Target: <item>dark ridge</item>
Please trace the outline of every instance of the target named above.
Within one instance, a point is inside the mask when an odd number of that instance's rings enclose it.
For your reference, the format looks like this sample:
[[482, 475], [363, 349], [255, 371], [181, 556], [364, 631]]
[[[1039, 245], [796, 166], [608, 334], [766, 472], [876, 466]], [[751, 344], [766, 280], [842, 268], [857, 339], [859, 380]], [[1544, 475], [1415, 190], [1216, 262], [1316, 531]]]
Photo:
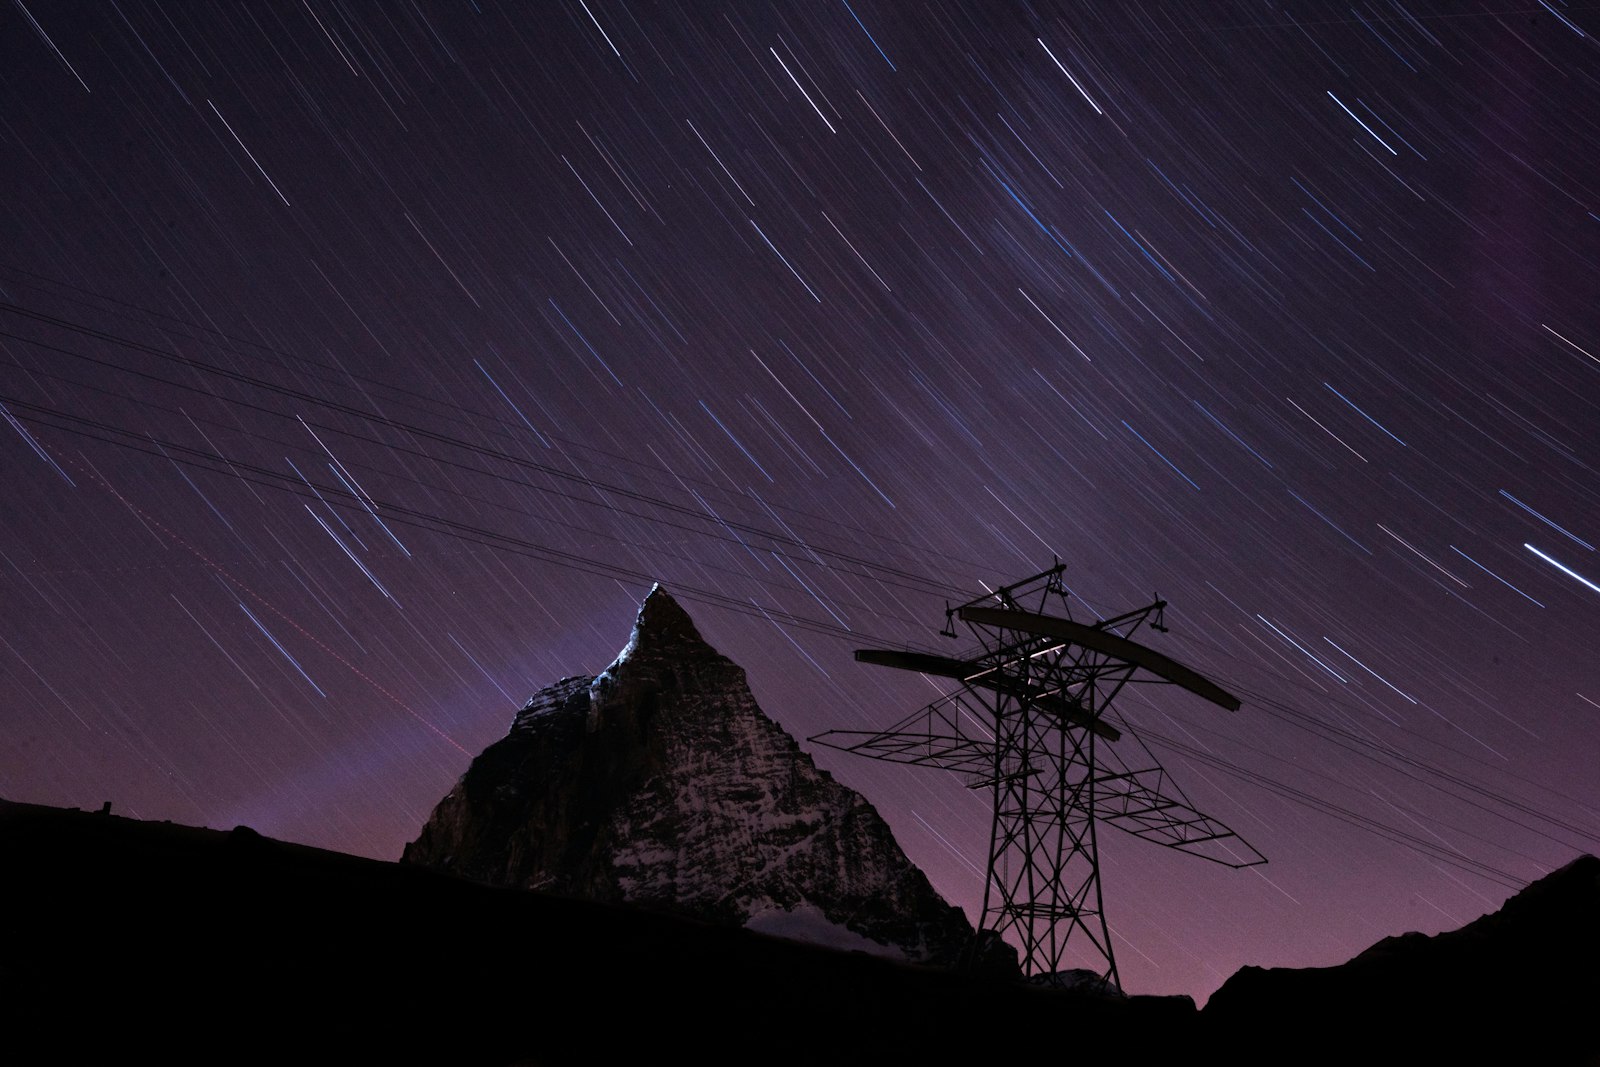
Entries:
[[1247, 1041], [1263, 1033], [1297, 1035], [1323, 1059], [1422, 1056], [1428, 1061], [1600, 1064], [1600, 870], [1600, 859], [1586, 854], [1525, 888], [1499, 909], [1457, 929], [1432, 936], [1410, 933], [1384, 938], [1343, 965], [1324, 968], [1242, 968], [1214, 993], [1202, 1014], [1206, 1032], [1214, 1040]]
[[0, 1016], [8, 1063], [297, 1063], [546, 1064], [673, 1061], [720, 1063], [939, 1063], [987, 1058], [1002, 1044], [1009, 1054], [1057, 1055], [1064, 1049], [1175, 1048], [1193, 1035], [1197, 1015], [1189, 998], [1106, 998], [1040, 990], [819, 948], [641, 910], [486, 886], [411, 866], [364, 859], [273, 840], [242, 827], [226, 832], [126, 819], [113, 815], [0, 802], [0, 854], [7, 860], [0, 900], [9, 927], [0, 960]]
[[1600, 938], [1600, 860], [1584, 856], [1457, 932], [1387, 938], [1343, 966], [1310, 970], [1242, 969], [1196, 1014], [1188, 997], [1124, 999], [1051, 991], [814, 947], [648, 911], [485, 886], [434, 872], [275, 841], [244, 827], [224, 832], [0, 801], [0, 905], [9, 925], [0, 961], [0, 1023], [7, 1064], [107, 1062], [553, 1064], [687, 1059], [710, 1063], [939, 1063], [1104, 1057], [1130, 1063], [1221, 1057], [1231, 1063], [1600, 1063], [1596, 953]]

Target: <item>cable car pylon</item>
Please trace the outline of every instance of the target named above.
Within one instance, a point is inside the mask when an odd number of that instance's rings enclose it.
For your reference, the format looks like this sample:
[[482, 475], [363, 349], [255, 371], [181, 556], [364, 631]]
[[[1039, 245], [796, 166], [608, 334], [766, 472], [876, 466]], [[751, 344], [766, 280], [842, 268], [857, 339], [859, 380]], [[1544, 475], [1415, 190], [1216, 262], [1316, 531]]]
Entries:
[[963, 623], [977, 644], [977, 652], [957, 657], [884, 649], [857, 650], [857, 661], [958, 681], [958, 689], [881, 732], [830, 730], [809, 739], [815, 743], [879, 760], [954, 771], [967, 776], [969, 787], [988, 790], [994, 798], [984, 900], [978, 933], [1008, 938], [1017, 946], [1024, 975], [1041, 982], [1059, 981], [1066, 973], [1068, 948], [1106, 983], [1120, 989], [1098, 865], [1097, 829], [1106, 824], [1145, 840], [1234, 868], [1263, 864], [1266, 858], [1221, 822], [1197, 810], [1135, 733], [1106, 720], [1113, 699], [1129, 684], [1173, 685], [1232, 712], [1241, 701], [1199, 673], [1130, 638], [1143, 627], [1163, 633], [1164, 600], [1110, 618], [1074, 621], [1062, 564], [946, 610], [945, 636], [956, 637], [955, 622]]

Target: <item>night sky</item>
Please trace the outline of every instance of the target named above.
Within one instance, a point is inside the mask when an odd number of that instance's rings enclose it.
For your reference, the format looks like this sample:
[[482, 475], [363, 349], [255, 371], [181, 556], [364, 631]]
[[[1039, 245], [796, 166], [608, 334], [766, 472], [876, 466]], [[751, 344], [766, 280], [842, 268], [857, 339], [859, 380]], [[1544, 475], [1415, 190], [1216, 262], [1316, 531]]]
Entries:
[[[947, 689], [851, 660], [854, 647], [905, 645], [958, 654], [937, 632], [946, 606], [1061, 561], [1086, 619], [1167, 598], [1170, 633], [1147, 640], [1240, 695], [1235, 714], [1171, 688], [1131, 692], [1117, 707], [1195, 801], [1269, 856], [1269, 866], [1234, 872], [1109, 831], [1101, 840], [1107, 906], [1127, 990], [1205, 996], [1240, 965], [1332, 965], [1390, 933], [1456, 927], [1600, 841], [1600, 471], [1600, 8], [1566, 3], [880, 3], [450, 3], [60, 4], [15, 0], [0, 11], [0, 796], [227, 828], [391, 859], [529, 693], [561, 676], [598, 672], [619, 650], [652, 579], [665, 584], [791, 734], [888, 726]], [[941, 892], [977, 915], [988, 800], [955, 777], [808, 748], [880, 809]]]

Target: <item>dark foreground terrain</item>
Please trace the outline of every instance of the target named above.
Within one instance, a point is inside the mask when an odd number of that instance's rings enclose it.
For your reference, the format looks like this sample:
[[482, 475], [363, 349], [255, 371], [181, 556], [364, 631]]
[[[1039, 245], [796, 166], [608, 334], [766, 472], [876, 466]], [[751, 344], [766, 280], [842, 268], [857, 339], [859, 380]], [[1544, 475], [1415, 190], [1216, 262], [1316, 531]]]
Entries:
[[1600, 1062], [1600, 862], [1588, 856], [1524, 891], [1500, 911], [1449, 935], [1389, 939], [1342, 967], [1311, 971], [1241, 971], [1197, 1014], [1187, 998], [1095, 998], [895, 964], [636, 910], [481, 886], [433, 872], [273, 841], [244, 828], [223, 832], [0, 801], [0, 907], [7, 929], [0, 960], [0, 1063], [94, 1062], [555, 1064], [667, 1059], [719, 1063], [944, 1063], [1112, 1057], [1125, 1064], [1189, 1058], [1271, 1063], [1334, 1061]]
[[811, 947], [637, 910], [487, 887], [424, 870], [273, 841], [244, 828], [223, 832], [0, 801], [1, 902], [7, 931], [0, 969], [0, 1063], [84, 1063], [128, 1059], [153, 1062], [416, 1063], [611, 1063], [663, 1059], [721, 1063], [938, 1063], [981, 1059], [1006, 1034], [1033, 1050], [1061, 1049], [1064, 1038], [1108, 1050], [1136, 1041], [1187, 1039], [1197, 1020], [1188, 998], [1096, 999], [1053, 993]]

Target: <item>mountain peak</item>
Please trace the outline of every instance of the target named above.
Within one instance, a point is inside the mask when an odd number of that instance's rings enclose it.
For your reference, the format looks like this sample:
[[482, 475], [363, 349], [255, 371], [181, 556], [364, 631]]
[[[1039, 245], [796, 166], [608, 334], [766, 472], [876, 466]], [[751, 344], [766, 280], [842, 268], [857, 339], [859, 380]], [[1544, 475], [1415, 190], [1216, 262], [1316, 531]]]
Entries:
[[724, 660], [703, 638], [688, 614], [660, 583], [655, 583], [640, 605], [630, 636], [618, 655], [593, 681], [595, 702], [590, 714], [591, 729], [597, 724], [605, 706], [614, 702], [607, 694], [616, 695], [617, 685], [630, 675], [648, 687], [658, 687], [664, 679], [669, 681], [677, 674], [674, 665]]
[[627, 641], [608, 667], [598, 675], [597, 681], [615, 679], [623, 662], [645, 659], [698, 659], [705, 656], [717, 656], [717, 649], [712, 648], [694, 627], [693, 619], [661, 584], [656, 581], [638, 607], [638, 614], [634, 618], [634, 632], [627, 634]]
[[973, 935], [960, 909], [946, 903], [900, 849], [884, 821], [866, 800], [819, 769], [791, 736], [758, 707], [742, 669], [706, 643], [687, 614], [659, 584], [644, 598], [627, 645], [599, 677], [567, 677], [530, 698], [506, 736], [479, 755], [406, 850], [405, 860], [482, 881], [687, 914], [702, 921], [784, 932], [810, 941], [872, 943], [885, 954], [919, 962], [954, 963]]
[[643, 632], [647, 634], [686, 639], [703, 643], [703, 639], [687, 613], [660, 583], [655, 583], [642, 602], [635, 623], [635, 633]]

